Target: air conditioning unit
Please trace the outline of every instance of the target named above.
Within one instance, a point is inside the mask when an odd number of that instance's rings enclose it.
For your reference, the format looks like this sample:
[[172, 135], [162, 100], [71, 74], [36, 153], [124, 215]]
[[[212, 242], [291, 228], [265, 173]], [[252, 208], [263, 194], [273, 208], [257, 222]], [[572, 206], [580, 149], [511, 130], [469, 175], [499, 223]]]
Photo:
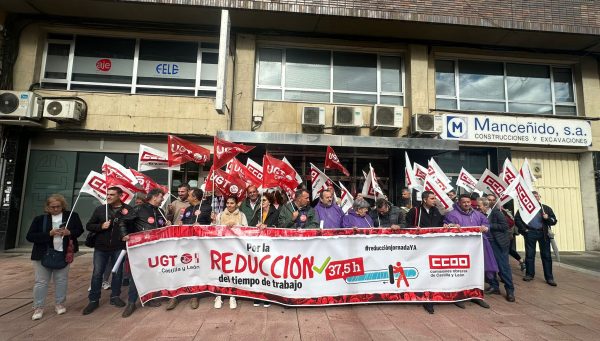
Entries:
[[302, 126], [323, 127], [325, 124], [325, 108], [323, 107], [308, 106], [304, 106], [302, 112]]
[[334, 127], [341, 128], [360, 128], [363, 124], [362, 112], [361, 108], [357, 107], [349, 106], [335, 106], [334, 111]]
[[41, 115], [41, 98], [32, 92], [26, 91], [0, 91], [0, 118], [26, 118], [39, 119]]
[[376, 129], [395, 130], [403, 128], [403, 114], [404, 108], [400, 106], [375, 105], [373, 113], [371, 117], [371, 128]]
[[440, 134], [442, 131], [442, 115], [422, 114], [414, 114], [412, 117], [411, 128], [413, 133], [418, 134], [432, 134], [430, 135]]
[[44, 106], [43, 117], [56, 122], [78, 122], [86, 119], [87, 108], [84, 102], [76, 99], [46, 99], [44, 102]]

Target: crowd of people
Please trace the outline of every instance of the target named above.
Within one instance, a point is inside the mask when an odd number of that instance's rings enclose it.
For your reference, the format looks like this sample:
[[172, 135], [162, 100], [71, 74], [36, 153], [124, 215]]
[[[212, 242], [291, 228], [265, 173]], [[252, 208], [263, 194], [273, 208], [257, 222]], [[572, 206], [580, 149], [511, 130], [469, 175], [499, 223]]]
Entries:
[[[434, 192], [422, 191], [418, 204], [413, 206], [412, 194], [408, 189], [403, 189], [399, 205], [394, 205], [384, 198], [371, 201], [358, 194], [347, 213], [340, 208], [334, 188], [321, 191], [317, 200], [311, 203], [310, 194], [306, 189], [298, 189], [291, 201], [281, 191], [261, 193], [254, 185], [246, 188], [246, 198], [240, 201], [235, 197], [223, 198], [185, 184], [178, 187], [178, 198], [170, 203], [165, 211], [160, 207], [166, 194], [160, 189], [152, 189], [143, 197], [137, 197], [133, 207], [121, 202], [122, 189], [118, 187], [110, 187], [107, 191], [107, 204], [96, 207], [86, 226], [88, 233], [86, 245], [94, 247], [93, 269], [88, 297], [89, 302], [82, 312], [89, 315], [99, 307], [102, 288], [111, 290], [109, 304], [123, 309], [122, 317], [129, 317], [134, 313], [139, 297], [133, 277], [122, 278], [128, 267], [126, 261], [114, 266], [118, 256], [125, 247], [130, 234], [175, 224], [200, 225], [253, 226], [261, 229], [270, 227], [304, 229], [319, 228], [388, 228], [392, 229], [454, 227], [479, 227], [483, 235], [485, 280], [488, 286], [484, 294], [500, 294], [500, 282], [504, 283], [506, 301], [515, 302], [515, 294], [509, 258], [509, 253], [520, 263], [521, 271], [525, 271], [524, 281], [532, 281], [535, 275], [536, 243], [539, 244], [545, 279], [548, 285], [556, 286], [552, 273], [549, 233], [557, 221], [552, 209], [546, 205], [527, 225], [518, 213], [513, 217], [510, 211], [498, 205], [496, 196], [491, 194], [482, 197], [464, 194], [457, 196], [453, 190], [447, 194], [455, 201], [453, 209], [446, 213], [439, 210]], [[77, 213], [68, 211], [64, 197], [55, 193], [46, 200], [45, 213], [33, 219], [26, 239], [34, 244], [31, 256], [35, 272], [33, 321], [42, 318], [50, 279], [55, 278], [55, 309], [57, 314], [64, 314], [69, 266], [72, 257], [78, 250], [78, 238], [85, 231]], [[526, 254], [524, 262], [515, 248], [515, 238], [519, 233], [525, 238]], [[191, 295], [189, 300], [192, 310], [199, 307], [199, 295]], [[123, 283], [128, 285], [127, 303], [120, 298]], [[173, 310], [180, 300], [173, 298], [168, 301], [166, 309]], [[215, 296], [214, 308], [222, 308], [223, 296]], [[434, 303], [426, 303], [422, 306], [428, 313], [434, 314]], [[490, 306], [482, 299], [470, 300], [486, 309]], [[236, 298], [232, 296], [228, 298], [231, 310], [237, 307]], [[145, 304], [152, 307], [161, 306], [160, 302], [153, 300]], [[255, 301], [254, 306], [269, 306], [268, 302]], [[109, 269], [113, 269], [110, 284], [107, 279]], [[454, 302], [458, 307], [465, 308], [465, 302]], [[534, 192], [536, 199], [540, 201], [540, 193]]]

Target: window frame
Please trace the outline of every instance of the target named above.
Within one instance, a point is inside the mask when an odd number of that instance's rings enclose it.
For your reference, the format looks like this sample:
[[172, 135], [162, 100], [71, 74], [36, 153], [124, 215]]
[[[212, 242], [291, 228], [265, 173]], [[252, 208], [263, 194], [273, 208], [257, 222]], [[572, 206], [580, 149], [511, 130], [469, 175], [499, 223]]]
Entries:
[[[256, 47], [255, 70], [254, 95], [254, 100], [261, 101], [293, 102], [300, 103], [348, 104], [353, 105], [377, 105], [381, 104], [381, 96], [395, 96], [401, 98], [401, 106], [405, 106], [406, 101], [405, 66], [405, 57], [403, 53], [364, 51], [359, 51], [351, 49], [343, 49], [323, 48], [307, 46], [296, 46], [260, 45]], [[319, 51], [328, 51], [330, 59], [329, 64], [329, 89], [301, 88], [285, 86], [286, 76], [286, 61], [287, 49], [295, 49]], [[376, 73], [377, 81], [377, 90], [369, 92], [364, 91], [334, 90], [333, 84], [334, 52], [345, 52], [371, 54], [377, 57]], [[282, 54], [281, 65], [281, 78], [279, 86], [267, 85], [259, 85], [260, 65], [260, 49], [271, 49], [280, 50]], [[400, 58], [400, 80], [402, 91], [396, 92], [382, 91], [381, 76], [381, 57], [396, 57]], [[323, 93], [329, 93], [329, 101], [327, 102], [300, 100], [285, 100], [285, 91], [297, 91]], [[360, 103], [336, 102], [333, 99], [335, 94], [346, 94], [375, 95], [377, 99], [377, 103], [372, 104]], [[276, 90], [280, 91], [280, 100], [264, 99], [257, 98], [258, 90]]]
[[[202, 43], [212, 43], [211, 41], [201, 40], [190, 40], [197, 44], [195, 81], [193, 87], [162, 85], [141, 85], [137, 84], [137, 80], [139, 61], [140, 40], [148, 40], [178, 42], [178, 40], [172, 40], [161, 38], [146, 37], [142, 38], [138, 37], [134, 37], [129, 39], [135, 39], [135, 47], [132, 70], [132, 79], [131, 83], [120, 83], [75, 81], [72, 80], [75, 47], [78, 36], [83, 36], [103, 38], [114, 38], [116, 39], [128, 37], [120, 37], [104, 36], [92, 33], [88, 34], [73, 34], [73, 38], [69, 40], [45, 38], [40, 74], [39, 78], [40, 86], [44, 89], [44, 83], [49, 84], [67, 84], [64, 90], [71, 91], [72, 85], [95, 86], [117, 88], [130, 88], [129, 94], [136, 94], [138, 89], [157, 89], [193, 91], [193, 97], [206, 97], [199, 94], [207, 92], [214, 92], [215, 95], [209, 97], [216, 97], [217, 86], [201, 86], [202, 56], [203, 53], [219, 53], [218, 48], [212, 48], [202, 47]], [[49, 44], [54, 44], [69, 45], [69, 53], [66, 79], [50, 78], [45, 78]], [[91, 90], [73, 90], [74, 91], [107, 92], [99, 90], [89, 89]], [[171, 94], [150, 94], [142, 93], [145, 95], [163, 95], [167, 96]], [[192, 95], [180, 94], [176, 96], [187, 96], [191, 97]], [[47, 88], [50, 90], [56, 90], [52, 88]]]
[[[509, 113], [532, 115], [555, 116], [579, 117], [579, 109], [577, 103], [577, 88], [573, 68], [571, 65], [526, 62], [520, 61], [501, 61], [485, 59], [468, 59], [440, 57], [434, 59], [434, 81], [435, 100], [452, 100], [456, 101], [456, 109], [441, 109], [436, 106], [436, 110], [442, 111], [445, 110], [451, 110], [473, 112], [481, 112], [484, 110], [475, 110], [461, 109], [461, 100], [494, 103], [504, 103], [504, 111], [500, 112], [496, 111], [490, 111], [488, 112]], [[504, 100], [497, 100], [470, 98], [462, 98], [460, 95], [460, 73], [459, 61], [467, 62], [472, 61], [476, 62], [480, 61], [498, 63], [502, 64], [503, 70], [503, 82]], [[551, 102], [516, 101], [508, 99], [507, 64], [536, 65], [549, 67], [549, 73], [551, 96]], [[449, 61], [453, 63], [454, 83], [455, 96], [445, 95], [438, 95], [435, 85], [437, 71], [435, 64], [438, 61]], [[555, 95], [554, 69], [570, 69], [573, 95], [573, 102], [557, 102]], [[546, 114], [542, 114], [519, 112], [509, 111], [509, 104], [541, 105], [548, 105], [552, 107], [552, 113]], [[573, 115], [561, 114], [556, 113], [556, 106], [563, 106], [574, 107], [575, 111]]]

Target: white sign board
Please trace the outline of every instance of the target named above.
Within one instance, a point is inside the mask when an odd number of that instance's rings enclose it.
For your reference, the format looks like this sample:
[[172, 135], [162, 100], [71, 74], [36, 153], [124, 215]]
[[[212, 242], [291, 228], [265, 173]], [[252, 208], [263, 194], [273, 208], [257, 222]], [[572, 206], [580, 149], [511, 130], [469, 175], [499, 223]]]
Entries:
[[521, 144], [553, 145], [560, 146], [582, 146], [586, 147], [592, 145], [592, 131], [590, 122], [581, 120], [548, 118], [528, 117], [500, 116], [470, 115], [454, 114], [443, 114], [443, 129], [441, 139], [464, 141]]

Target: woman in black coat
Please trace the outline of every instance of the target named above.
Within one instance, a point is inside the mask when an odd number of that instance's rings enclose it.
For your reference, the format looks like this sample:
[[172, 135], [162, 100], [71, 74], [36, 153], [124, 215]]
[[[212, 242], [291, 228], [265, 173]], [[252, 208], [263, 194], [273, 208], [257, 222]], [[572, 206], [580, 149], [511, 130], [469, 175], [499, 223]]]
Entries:
[[[61, 194], [52, 194], [47, 198], [45, 208], [46, 214], [41, 215], [34, 218], [27, 234], [26, 239], [34, 244], [31, 255], [31, 259], [34, 265], [35, 279], [33, 290], [33, 303], [34, 313], [31, 319], [36, 320], [42, 319], [50, 278], [54, 277], [55, 289], [55, 310], [57, 314], [64, 314], [66, 310], [65, 306], [69, 265], [59, 269], [53, 269], [42, 265], [42, 260], [50, 248], [65, 255], [69, 246], [69, 241], [73, 240], [73, 253], [78, 252], [78, 245], [77, 238], [84, 232], [78, 213], [67, 211], [66, 199]], [[71, 216], [67, 226], [65, 226], [70, 214]]]
[[256, 216], [253, 220], [249, 222], [249, 226], [256, 226], [261, 228], [270, 227], [277, 227], [277, 223], [279, 214], [279, 209], [275, 208], [274, 203], [275, 199], [273, 194], [269, 193], [264, 193], [261, 200], [261, 209], [260, 214]]

